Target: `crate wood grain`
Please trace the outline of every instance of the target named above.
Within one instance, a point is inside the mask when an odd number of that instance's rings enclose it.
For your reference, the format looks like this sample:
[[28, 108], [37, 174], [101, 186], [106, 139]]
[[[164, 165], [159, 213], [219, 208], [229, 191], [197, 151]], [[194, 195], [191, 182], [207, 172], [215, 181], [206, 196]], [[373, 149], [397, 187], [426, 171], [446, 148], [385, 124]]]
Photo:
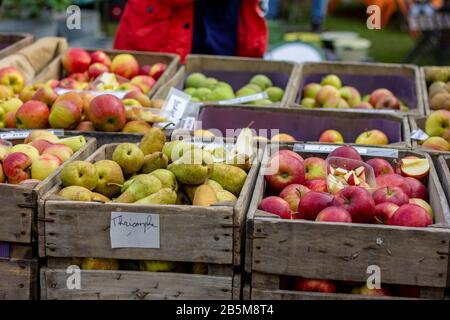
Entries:
[[[365, 282], [367, 278], [367, 266], [376, 265], [381, 267], [382, 283], [432, 287], [433, 290], [424, 291], [423, 295], [430, 295], [443, 299], [443, 291], [449, 282], [449, 267], [450, 215], [447, 201], [430, 157], [426, 154], [399, 149], [399, 158], [410, 155], [429, 158], [431, 167], [427, 185], [431, 204], [435, 215], [435, 224], [426, 228], [415, 228], [366, 224], [320, 223], [303, 220], [283, 220], [274, 215], [257, 209], [258, 204], [265, 194], [265, 185], [264, 176], [258, 176], [252, 201], [249, 209], [247, 229], [246, 271], [255, 274], [300, 276], [307, 278]], [[326, 157], [325, 154], [298, 152], [303, 157], [313, 156]], [[253, 284], [252, 289], [267, 289], [256, 286]], [[292, 145], [282, 147], [292, 150]]]
[[[105, 257], [121, 259], [140, 259], [197, 262], [236, 265], [240, 265], [241, 257], [241, 244], [244, 238], [243, 233], [245, 218], [258, 168], [256, 163], [249, 172], [239, 198], [234, 206], [219, 205], [208, 207], [199, 207], [176, 205], [145, 205], [114, 203], [103, 204], [99, 203], [67, 201], [54, 196], [61, 186], [56, 186], [41, 202], [40, 219], [44, 221], [43, 227], [39, 228], [40, 240], [40, 255], [52, 257]], [[112, 211], [117, 212], [153, 213], [160, 215], [160, 249], [139, 249], [133, 248], [111, 249], [110, 236], [110, 220]], [[104, 159], [110, 159], [116, 144], [109, 144], [102, 147], [86, 160], [93, 162]]]
[[428, 88], [429, 90], [428, 82], [427, 84], [426, 77], [426, 71], [432, 68], [447, 68], [449, 67], [435, 66], [425, 66], [420, 68], [420, 78], [421, 86], [423, 94], [423, 101], [425, 113], [426, 116], [435, 110], [432, 110], [430, 106], [429, 93]]
[[[403, 64], [369, 63], [347, 62], [311, 62], [299, 65], [297, 73], [298, 86], [294, 89], [295, 93], [290, 96], [289, 105], [294, 104], [298, 107], [304, 108], [300, 104], [300, 99], [306, 77], [311, 75], [324, 74], [335, 74], [339, 76], [348, 75], [360, 75], [361, 77], [382, 76], [399, 76], [412, 81], [413, 85], [412, 92], [416, 99], [416, 106], [407, 106], [411, 109], [407, 112], [397, 112], [402, 115], [412, 114], [419, 115], [423, 115], [425, 111], [423, 97], [423, 88], [421, 80], [422, 79], [419, 68], [413, 65]], [[387, 111], [379, 110], [364, 110], [352, 109], [352, 112], [375, 113], [382, 113]], [[387, 85], [382, 83], [371, 88], [372, 91]], [[363, 92], [368, 95], [371, 92]], [[410, 94], [404, 93], [406, 97]], [[390, 109], [386, 112], [392, 112]]]
[[443, 189], [448, 201], [450, 202], [450, 154], [448, 155], [442, 155], [438, 157], [436, 163], [436, 167], [442, 186]]
[[34, 35], [27, 33], [14, 33], [0, 32], [0, 59], [10, 55], [18, 51], [26, 46], [30, 44], [34, 41]]
[[[166, 68], [164, 72], [156, 82], [148, 94], [151, 98], [161, 86], [167, 81], [172, 78], [179, 68], [180, 60], [178, 55], [174, 54], [166, 53], [144, 52], [140, 51], [118, 50], [99, 49], [91, 48], [86, 48], [87, 51], [91, 53], [97, 50], [101, 50], [107, 54], [111, 59], [120, 54], [130, 54], [134, 56], [140, 65], [152, 65], [156, 63], [162, 63], [166, 64]], [[34, 82], [45, 82], [51, 79], [63, 79], [64, 72], [61, 61], [63, 54], [61, 54], [46, 68], [41, 73], [39, 77], [34, 79]]]
[[[177, 73], [162, 86], [156, 93], [154, 98], [159, 99], [165, 99], [172, 87], [182, 90], [184, 81], [188, 74], [195, 72], [217, 72], [250, 73], [254, 75], [261, 73], [282, 73], [288, 75], [288, 80], [285, 88], [281, 88], [285, 90], [282, 101], [271, 105], [276, 106], [286, 106], [291, 99], [293, 88], [298, 87], [298, 81], [295, 75], [297, 72], [297, 64], [289, 62], [273, 61], [251, 58], [222, 56], [200, 55], [191, 54], [187, 56], [184, 66], [179, 69]], [[222, 79], [218, 78], [219, 82]]]
[[64, 167], [68, 163], [73, 160], [84, 159], [94, 152], [96, 148], [96, 144], [95, 139], [88, 139], [86, 145], [76, 153], [52, 174], [33, 188], [22, 185], [16, 185], [4, 183], [0, 183], [0, 201], [2, 204], [2, 223], [0, 223], [0, 241], [23, 243], [30, 243], [36, 239], [35, 235], [37, 211], [37, 201], [58, 182], [58, 174]]
[[232, 277], [159, 272], [127, 271], [85, 270], [81, 270], [81, 289], [68, 289], [66, 284], [68, 276], [65, 269], [51, 269], [43, 267], [41, 271], [41, 300], [71, 300], [75, 299], [92, 300], [171, 300], [175, 299], [184, 300], [229, 300], [233, 299], [232, 284]]
[[[411, 131], [412, 134], [414, 131], [419, 129], [425, 132], [425, 122], [426, 124], [427, 117], [423, 116], [410, 116], [409, 119]], [[439, 155], [450, 155], [450, 152], [446, 151], [440, 151], [422, 147], [418, 142], [417, 140], [411, 140], [412, 145], [412, 149], [415, 150], [422, 152], [425, 152], [429, 154], [434, 158]]]

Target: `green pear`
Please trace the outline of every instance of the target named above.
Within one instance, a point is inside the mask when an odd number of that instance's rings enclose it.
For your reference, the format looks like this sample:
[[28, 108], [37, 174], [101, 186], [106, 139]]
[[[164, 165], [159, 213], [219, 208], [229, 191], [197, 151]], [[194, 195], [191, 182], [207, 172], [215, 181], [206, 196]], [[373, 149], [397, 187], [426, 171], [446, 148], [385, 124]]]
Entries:
[[223, 86], [219, 86], [221, 87], [216, 87], [210, 94], [206, 96], [204, 100], [207, 101], [215, 101], [226, 100], [235, 98], [234, 92], [227, 87]]
[[177, 198], [177, 194], [173, 189], [169, 188], [163, 188], [157, 192], [143, 198], [133, 203], [140, 204], [157, 204], [164, 205], [176, 204]]
[[242, 89], [247, 88], [251, 89], [257, 93], [259, 93], [263, 91], [261, 87], [255, 84], [247, 84], [247, 85], [242, 88]]
[[219, 203], [222, 202], [235, 202], [237, 201], [237, 197], [233, 194], [230, 192], [226, 190], [220, 190], [215, 192]]
[[173, 271], [176, 267], [176, 263], [174, 262], [164, 261], [144, 260], [139, 262], [139, 268], [141, 271], [156, 272], [168, 272]]
[[146, 155], [151, 154], [155, 152], [162, 151], [163, 147], [165, 143], [166, 139], [164, 132], [162, 129], [156, 127], [152, 127], [144, 136], [141, 141], [139, 145], [140, 149], [143, 151], [144, 155]]
[[229, 84], [225, 82], [221, 81], [220, 81], [216, 84], [216, 88], [221, 87], [223, 87], [230, 91], [233, 91], [233, 87]]
[[202, 84], [203, 87], [212, 90], [217, 87], [217, 86], [219, 82], [218, 80], [212, 77], [208, 77]]
[[153, 153], [145, 156], [144, 159], [144, 163], [141, 170], [144, 173], [150, 173], [158, 169], [166, 169], [168, 165], [168, 157], [162, 152], [155, 152]]
[[253, 89], [249, 87], [244, 87], [242, 88], [236, 92], [236, 97], [240, 97], [252, 95], [258, 93], [258, 92]]
[[79, 186], [69, 186], [59, 191], [58, 195], [68, 200], [77, 201], [92, 201], [94, 196], [93, 193], [89, 190], [83, 187]]
[[224, 161], [227, 157], [227, 152], [224, 147], [218, 147], [214, 149], [213, 148], [212, 152], [211, 152], [215, 159], [216, 162], [219, 159], [224, 159]]
[[185, 89], [184, 88], [184, 92], [189, 95], [193, 96], [194, 92], [195, 94], [196, 88], [190, 87]]
[[185, 81], [185, 88], [198, 88], [202, 86], [202, 85], [206, 80], [207, 79], [206, 76], [201, 73], [197, 72], [195, 73], [193, 73], [188, 76]]
[[[183, 188], [186, 194], [191, 202], [193, 201], [196, 190], [199, 186], [200, 185], [184, 185]], [[219, 191], [223, 190], [222, 186], [217, 182], [213, 180], [209, 179], [207, 181], [209, 186], [213, 188], [213, 189], [216, 193]]]
[[144, 175], [139, 175], [134, 178], [132, 182], [129, 186], [124, 193], [121, 194], [118, 198], [114, 200], [114, 202], [127, 203], [132, 203], [159, 191], [163, 187], [159, 179], [149, 174], [142, 174]]
[[112, 160], [120, 166], [122, 170], [125, 175], [132, 175], [139, 171], [142, 167], [144, 163], [144, 154], [140, 148], [136, 144], [130, 143], [120, 143], [115, 149], [112, 155]]
[[272, 86], [273, 86], [272, 82], [267, 76], [260, 74], [258, 74], [251, 78], [250, 83], [250, 84], [254, 84], [259, 86], [260, 88], [264, 90]]
[[207, 88], [198, 88], [200, 89], [196, 89], [196, 90], [192, 96], [194, 98], [196, 98], [200, 100], [201, 101], [203, 100], [212, 92], [211, 89]]
[[94, 165], [87, 161], [77, 161], [79, 160], [68, 163], [61, 171], [60, 178], [63, 186], [81, 186], [91, 190], [95, 188], [98, 182], [98, 174]]
[[213, 167], [211, 174], [209, 178], [219, 183], [222, 187], [224, 189], [232, 193], [236, 196], [240, 196], [239, 195], [247, 177], [246, 172], [242, 169], [238, 167], [230, 165], [220, 163], [216, 163]]
[[193, 198], [192, 204], [196, 206], [210, 206], [216, 204], [218, 201], [216, 193], [214, 189], [206, 182], [206, 183], [199, 186], [197, 188], [194, 195], [194, 200]]
[[164, 169], [158, 169], [151, 172], [151, 174], [159, 179], [161, 183], [163, 188], [170, 188], [177, 192], [178, 188], [178, 184], [175, 176], [171, 171]]
[[57, 142], [63, 144], [71, 148], [74, 153], [81, 149], [82, 147], [86, 145], [86, 140], [84, 136], [73, 136], [75, 137], [70, 137], [61, 139]]
[[185, 151], [195, 149], [195, 145], [186, 142], [181, 140], [175, 140], [165, 143], [165, 144], [162, 150], [162, 151], [167, 157], [169, 161], [169, 162], [173, 162], [177, 160], [182, 157]]
[[261, 100], [256, 100], [251, 103], [253, 105], [263, 106], [272, 104], [272, 101], [267, 99], [259, 99]]
[[113, 197], [119, 193], [124, 182], [124, 178], [122, 170], [120, 166], [115, 162], [111, 160], [102, 160], [95, 163], [94, 166], [96, 169], [98, 176], [98, 182], [94, 190], [94, 191], [104, 195], [109, 198]]
[[210, 173], [213, 162], [212, 156], [208, 152], [198, 149], [190, 150], [187, 152], [179, 159], [168, 166], [168, 170], [175, 174], [175, 175], [179, 183], [186, 184], [197, 185], [203, 183], [207, 178]]

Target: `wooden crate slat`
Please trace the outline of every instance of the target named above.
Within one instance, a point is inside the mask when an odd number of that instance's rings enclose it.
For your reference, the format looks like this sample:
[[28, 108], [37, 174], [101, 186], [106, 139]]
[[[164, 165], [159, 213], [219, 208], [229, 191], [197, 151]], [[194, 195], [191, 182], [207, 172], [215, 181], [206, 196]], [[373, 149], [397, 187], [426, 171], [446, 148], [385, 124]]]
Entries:
[[37, 261], [33, 260], [0, 259], [0, 300], [27, 300], [35, 298], [35, 289], [37, 269]]

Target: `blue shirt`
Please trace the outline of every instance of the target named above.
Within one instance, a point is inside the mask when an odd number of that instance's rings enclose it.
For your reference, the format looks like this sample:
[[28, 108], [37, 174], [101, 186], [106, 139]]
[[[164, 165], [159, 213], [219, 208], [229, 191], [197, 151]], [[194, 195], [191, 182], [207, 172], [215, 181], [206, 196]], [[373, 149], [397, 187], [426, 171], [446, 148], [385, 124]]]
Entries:
[[225, 55], [236, 55], [238, 42], [238, 29], [240, 10], [240, 0], [195, 0], [193, 38], [192, 53], [202, 54]]

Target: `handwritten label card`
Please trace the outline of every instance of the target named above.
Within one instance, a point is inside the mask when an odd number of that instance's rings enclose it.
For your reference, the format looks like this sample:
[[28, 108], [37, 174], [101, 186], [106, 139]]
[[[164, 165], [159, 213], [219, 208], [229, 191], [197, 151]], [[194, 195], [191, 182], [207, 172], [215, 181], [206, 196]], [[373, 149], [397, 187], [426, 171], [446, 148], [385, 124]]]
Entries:
[[111, 215], [110, 230], [111, 248], [160, 248], [160, 223], [159, 214], [134, 213], [130, 212], [112, 212]]
[[[182, 91], [175, 88], [171, 88], [167, 97], [161, 109], [161, 114], [168, 119], [168, 123], [173, 123], [177, 126], [184, 114], [186, 109], [190, 102], [191, 97]], [[159, 127], [163, 127], [167, 125], [167, 123], [159, 123], [157, 124]]]

